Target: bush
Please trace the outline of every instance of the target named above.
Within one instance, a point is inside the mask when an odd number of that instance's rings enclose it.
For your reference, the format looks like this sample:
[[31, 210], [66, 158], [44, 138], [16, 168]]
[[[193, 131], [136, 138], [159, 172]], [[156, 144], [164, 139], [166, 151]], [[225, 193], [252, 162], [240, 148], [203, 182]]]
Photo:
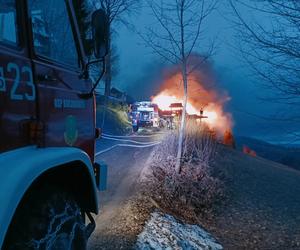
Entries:
[[161, 207], [181, 217], [192, 219], [199, 215], [207, 212], [211, 210], [212, 206], [223, 194], [220, 181], [216, 178], [212, 176], [211, 171], [210, 164], [213, 159], [216, 149], [216, 142], [213, 138], [209, 130], [205, 128], [200, 129], [199, 124], [190, 121], [187, 125], [184, 141], [184, 145], [182, 163], [182, 169], [179, 175], [175, 171], [175, 166], [178, 143], [178, 132], [172, 132], [166, 136], [161, 144], [153, 152], [150, 164], [150, 175], [146, 180], [150, 182], [147, 186], [147, 193], [149, 193], [149, 186], [151, 189], [151, 196]]

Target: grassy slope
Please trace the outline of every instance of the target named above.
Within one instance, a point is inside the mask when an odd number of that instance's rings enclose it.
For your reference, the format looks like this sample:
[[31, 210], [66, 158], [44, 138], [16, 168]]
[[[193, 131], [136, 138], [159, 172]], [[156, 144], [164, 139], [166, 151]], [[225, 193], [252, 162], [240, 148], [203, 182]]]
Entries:
[[237, 151], [226, 148], [222, 148], [218, 154], [215, 164], [217, 169], [225, 173], [228, 199], [218, 210], [213, 218], [204, 220], [203, 222], [207, 229], [217, 237], [226, 249], [300, 249], [300, 172], [282, 165], [260, 158], [255, 158], [243, 154]]
[[96, 124], [97, 122], [97, 127], [102, 127], [103, 114], [104, 116], [105, 114], [105, 120], [103, 130], [104, 133], [111, 134], [115, 134], [120, 135], [128, 133], [131, 129], [131, 123], [128, 121], [127, 114], [122, 108], [118, 107], [110, 107], [104, 108], [104, 106], [98, 105], [97, 108], [97, 117]]
[[237, 137], [236, 140], [238, 148], [242, 150], [243, 146], [243, 145], [247, 145], [249, 147], [253, 150], [257, 152], [258, 155], [267, 159], [281, 163], [292, 167], [296, 169], [300, 170], [300, 148], [294, 148], [277, 145], [270, 144], [259, 140], [247, 137]]

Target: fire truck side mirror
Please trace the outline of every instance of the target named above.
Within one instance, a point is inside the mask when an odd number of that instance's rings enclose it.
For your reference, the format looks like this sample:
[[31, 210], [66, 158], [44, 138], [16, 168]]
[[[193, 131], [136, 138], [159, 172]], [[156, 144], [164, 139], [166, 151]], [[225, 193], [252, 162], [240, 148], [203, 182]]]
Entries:
[[102, 58], [103, 58], [107, 55], [108, 51], [109, 28], [109, 23], [108, 18], [104, 10], [100, 9], [95, 11], [92, 15], [92, 23], [91, 21], [93, 40], [93, 46], [94, 54], [97, 59]]

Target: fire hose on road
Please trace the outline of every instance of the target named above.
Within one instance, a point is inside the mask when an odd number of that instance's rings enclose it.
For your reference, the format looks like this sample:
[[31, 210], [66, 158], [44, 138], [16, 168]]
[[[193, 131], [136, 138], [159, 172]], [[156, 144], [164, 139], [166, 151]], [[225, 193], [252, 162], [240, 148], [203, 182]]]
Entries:
[[103, 139], [111, 140], [115, 141], [119, 141], [124, 142], [137, 144], [142, 145], [146, 145], [156, 143], [160, 143], [160, 141], [148, 142], [140, 142], [132, 140], [124, 139], [114, 138], [112, 137], [102, 136]]
[[102, 132], [102, 136], [104, 136], [112, 138], [152, 138], [157, 135], [164, 134], [166, 133], [164, 132], [156, 132], [155, 134], [151, 135], [134, 135], [136, 134], [130, 135], [119, 136], [117, 135], [111, 135], [103, 133]]

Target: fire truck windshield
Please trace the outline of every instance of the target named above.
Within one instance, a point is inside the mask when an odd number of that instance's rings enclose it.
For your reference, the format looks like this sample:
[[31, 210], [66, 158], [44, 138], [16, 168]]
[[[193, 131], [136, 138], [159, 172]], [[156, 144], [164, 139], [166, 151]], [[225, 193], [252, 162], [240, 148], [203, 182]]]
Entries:
[[31, 14], [34, 45], [34, 49], [37, 55], [67, 64], [73, 66], [78, 67], [78, 56], [70, 21], [65, 1], [57, 0], [41, 0], [37, 1], [33, 0], [29, 0], [29, 9]]

